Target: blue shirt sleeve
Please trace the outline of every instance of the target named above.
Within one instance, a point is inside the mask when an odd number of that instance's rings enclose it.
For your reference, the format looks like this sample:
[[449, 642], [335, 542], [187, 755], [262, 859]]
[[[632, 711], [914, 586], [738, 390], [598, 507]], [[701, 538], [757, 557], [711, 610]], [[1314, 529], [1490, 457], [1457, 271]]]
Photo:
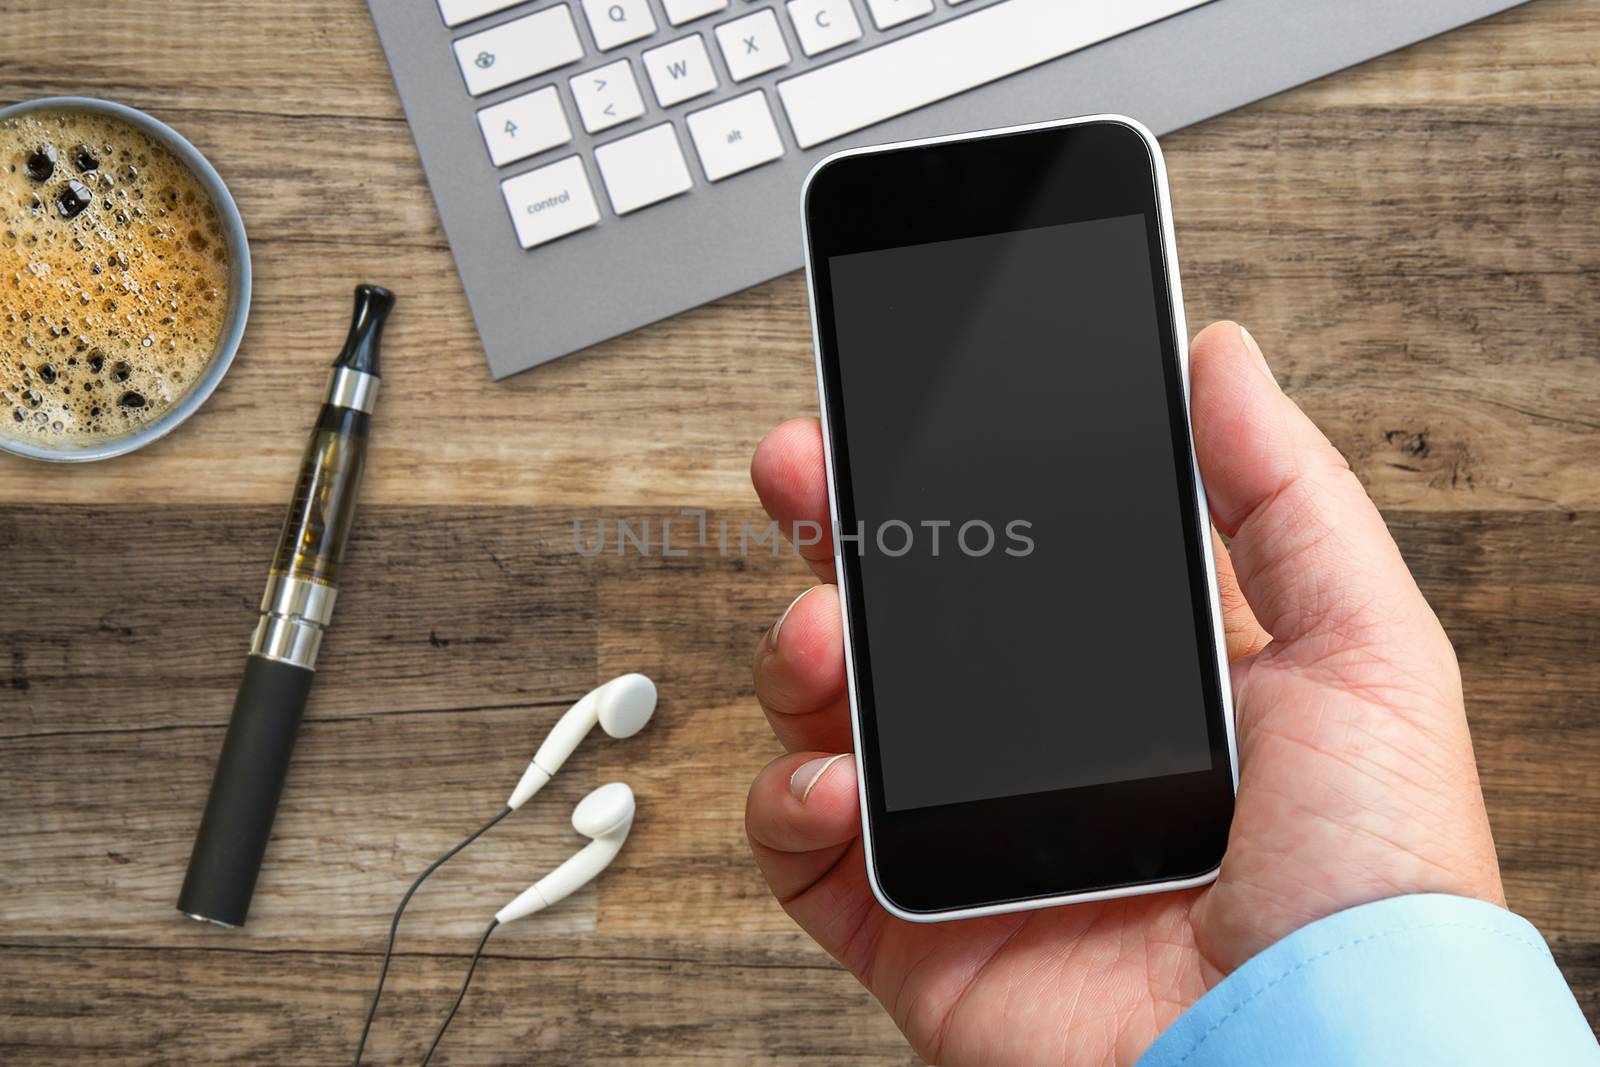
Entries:
[[1348, 909], [1306, 926], [1251, 959], [1203, 997], [1161, 1035], [1136, 1067], [1337, 1067], [1444, 1064], [1454, 1067], [1506, 1067], [1510, 1065], [1600, 1067], [1600, 1047], [1539, 932], [1526, 920], [1486, 902], [1445, 895], [1411, 895]]

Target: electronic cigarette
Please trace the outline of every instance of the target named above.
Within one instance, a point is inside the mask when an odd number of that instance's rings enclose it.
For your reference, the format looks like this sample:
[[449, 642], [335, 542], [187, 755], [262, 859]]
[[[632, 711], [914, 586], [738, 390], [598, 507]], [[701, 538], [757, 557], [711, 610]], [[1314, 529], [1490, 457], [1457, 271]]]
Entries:
[[353, 319], [343, 350], [334, 363], [326, 395], [307, 449], [272, 565], [246, 665], [177, 907], [192, 919], [235, 928], [245, 922], [310, 688], [321, 640], [331, 618], [363, 469], [371, 413], [379, 385], [379, 349], [384, 322], [395, 301], [391, 292], [375, 285], [357, 286]]

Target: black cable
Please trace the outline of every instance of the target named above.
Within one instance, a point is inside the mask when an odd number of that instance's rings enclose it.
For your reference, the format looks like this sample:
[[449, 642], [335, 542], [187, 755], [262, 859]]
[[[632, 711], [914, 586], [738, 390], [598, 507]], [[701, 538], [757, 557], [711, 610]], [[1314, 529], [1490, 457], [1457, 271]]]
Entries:
[[500, 924], [498, 918], [491, 920], [484, 932], [473, 954], [461, 987], [453, 1004], [438, 1030], [429, 1048], [421, 1061], [421, 1067], [427, 1067], [442, 1038], [457, 1012], [465, 996], [486, 944], [494, 931]]
[[388, 941], [377, 986], [368, 1011], [355, 1055], [353, 1067], [360, 1067], [362, 1054], [376, 1013], [393, 954], [400, 919], [411, 898], [423, 882], [441, 866], [510, 814], [513, 809], [507, 806], [481, 827], [429, 865], [412, 883], [401, 900], [394, 914], [389, 931]]

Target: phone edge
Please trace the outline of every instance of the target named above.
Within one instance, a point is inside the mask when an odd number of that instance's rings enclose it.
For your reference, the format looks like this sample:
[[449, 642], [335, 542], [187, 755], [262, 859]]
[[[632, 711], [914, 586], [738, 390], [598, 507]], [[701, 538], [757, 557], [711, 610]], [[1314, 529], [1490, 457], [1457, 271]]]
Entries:
[[[915, 923], [936, 923], [1195, 888], [1216, 881], [1221, 865], [1189, 878], [933, 912], [908, 911], [893, 902], [879, 885], [863, 772], [860, 766], [861, 727], [849, 609], [850, 591], [840, 545], [834, 456], [822, 359], [807, 204], [812, 181], [824, 168], [841, 159], [910, 148], [1109, 121], [1129, 127], [1143, 140], [1152, 158], [1163, 252], [1184, 401], [1184, 424], [1193, 475], [1200, 530], [1211, 530], [1208, 503], [1194, 446], [1190, 394], [1189, 350], [1167, 174], [1163, 154], [1155, 135], [1142, 122], [1124, 115], [1103, 113], [1055, 120], [844, 149], [822, 158], [807, 173], [800, 192], [801, 232], [823, 446], [836, 584], [839, 590], [853, 753], [857, 760], [857, 789], [864, 858], [869, 885], [876, 902], [896, 918]], [[1216, 655], [1232, 787], [1237, 796], [1239, 773], [1231, 684], [1212, 537], [1200, 537], [1212, 617], [1213, 649]]]

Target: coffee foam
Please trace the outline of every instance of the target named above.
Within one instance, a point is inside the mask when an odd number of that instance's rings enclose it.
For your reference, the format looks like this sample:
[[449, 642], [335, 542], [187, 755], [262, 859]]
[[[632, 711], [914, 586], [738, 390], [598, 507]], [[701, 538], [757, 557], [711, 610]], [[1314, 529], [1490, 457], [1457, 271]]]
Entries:
[[[0, 434], [47, 444], [70, 445], [122, 436], [158, 419], [194, 385], [212, 358], [227, 318], [229, 264], [226, 242], [208, 195], [190, 170], [162, 144], [120, 119], [88, 112], [42, 111], [0, 120]], [[53, 153], [53, 171], [44, 181], [37, 178]], [[64, 217], [82, 198], [89, 201], [74, 217]]]

